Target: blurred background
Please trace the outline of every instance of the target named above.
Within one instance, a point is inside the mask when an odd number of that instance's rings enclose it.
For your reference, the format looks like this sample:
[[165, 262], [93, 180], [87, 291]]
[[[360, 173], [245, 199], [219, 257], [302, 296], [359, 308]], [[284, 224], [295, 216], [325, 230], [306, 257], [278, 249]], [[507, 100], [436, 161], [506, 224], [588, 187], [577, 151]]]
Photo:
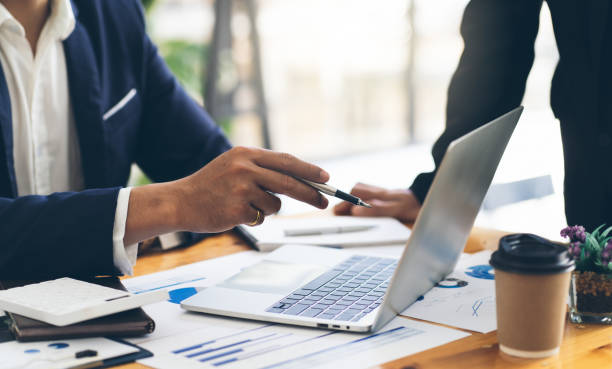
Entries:
[[[347, 191], [358, 181], [389, 187], [407, 188], [418, 173], [434, 167], [429, 151], [433, 142], [443, 130], [445, 121], [446, 90], [463, 48], [459, 27], [467, 0], [388, 0], [383, 2], [370, 0], [143, 0], [147, 14], [149, 32], [169, 66], [190, 94], [207, 109], [236, 145], [258, 146], [288, 152], [321, 165], [332, 174], [331, 184]], [[549, 106], [550, 83], [558, 57], [548, 10], [544, 4], [536, 47], [536, 60], [529, 77], [524, 104], [525, 112], [501, 163], [485, 208], [476, 224], [513, 231], [534, 232], [554, 239], [565, 224], [562, 194], [563, 166], [559, 130]], [[282, 212], [288, 214], [314, 210], [293, 201], [284, 201]], [[136, 170], [132, 184], [146, 183], [147, 179]]]

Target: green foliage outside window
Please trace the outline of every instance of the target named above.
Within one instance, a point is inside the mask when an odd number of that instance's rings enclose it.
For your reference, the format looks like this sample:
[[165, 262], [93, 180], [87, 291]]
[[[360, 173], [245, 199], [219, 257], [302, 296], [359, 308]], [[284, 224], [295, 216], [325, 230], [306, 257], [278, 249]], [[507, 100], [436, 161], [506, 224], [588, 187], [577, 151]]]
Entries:
[[145, 11], [149, 11], [153, 4], [155, 0], [141, 0], [142, 3], [145, 10]]
[[[189, 94], [198, 101], [202, 103], [202, 83], [204, 76], [205, 63], [207, 55], [208, 45], [202, 43], [198, 43], [186, 40], [173, 39], [160, 41], [155, 40], [158, 46], [159, 51], [169, 68]], [[147, 14], [151, 11], [157, 0], [141, 0], [144, 8]]]
[[[164, 59], [169, 68], [188, 93], [197, 101], [202, 102], [202, 97], [204, 74], [208, 45], [203, 43], [197, 43], [186, 40], [172, 39], [174, 40], [164, 40], [160, 42], [156, 42], [159, 49], [160, 54]], [[142, 172], [133, 173], [134, 178], [131, 183], [136, 186], [144, 185], [152, 182]], [[149, 13], [154, 6], [156, 0], [141, 0], [146, 13]], [[227, 129], [230, 124], [224, 124], [222, 128]]]
[[208, 49], [207, 45], [183, 40], [168, 40], [159, 44], [160, 53], [164, 58], [169, 68], [188, 92], [197, 100], [201, 101], [203, 75], [204, 67], [203, 63], [206, 59], [206, 54]]

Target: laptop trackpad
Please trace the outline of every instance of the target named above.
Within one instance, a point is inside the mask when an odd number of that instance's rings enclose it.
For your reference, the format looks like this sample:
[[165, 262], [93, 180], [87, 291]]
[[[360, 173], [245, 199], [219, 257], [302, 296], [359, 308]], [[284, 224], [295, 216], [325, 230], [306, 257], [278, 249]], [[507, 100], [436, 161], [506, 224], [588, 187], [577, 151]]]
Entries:
[[329, 269], [327, 267], [316, 265], [285, 263], [281, 262], [264, 260], [252, 266], [245, 268], [239, 273], [226, 280], [217, 286], [227, 288], [244, 290], [254, 292], [280, 294], [286, 294], [291, 292], [310, 281]]

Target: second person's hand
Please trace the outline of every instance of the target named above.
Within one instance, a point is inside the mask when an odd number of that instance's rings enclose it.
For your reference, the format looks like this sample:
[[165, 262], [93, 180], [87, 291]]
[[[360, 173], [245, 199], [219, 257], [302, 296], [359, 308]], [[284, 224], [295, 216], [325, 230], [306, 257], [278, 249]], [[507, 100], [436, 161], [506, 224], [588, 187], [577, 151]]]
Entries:
[[384, 216], [393, 217], [404, 223], [412, 223], [416, 218], [421, 207], [420, 203], [412, 191], [405, 189], [388, 189], [358, 182], [351, 191], [352, 194], [360, 198], [364, 201], [370, 204], [373, 208], [368, 208], [354, 205], [347, 202], [341, 202], [334, 207], [334, 214], [339, 215], [368, 216]]

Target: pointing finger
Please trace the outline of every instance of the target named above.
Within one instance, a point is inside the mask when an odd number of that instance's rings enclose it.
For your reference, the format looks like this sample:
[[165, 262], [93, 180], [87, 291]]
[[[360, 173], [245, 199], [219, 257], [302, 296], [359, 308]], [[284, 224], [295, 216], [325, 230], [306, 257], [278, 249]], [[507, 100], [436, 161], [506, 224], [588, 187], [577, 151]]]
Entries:
[[284, 173], [316, 182], [321, 183], [326, 183], [329, 179], [329, 174], [321, 168], [313, 164], [303, 161], [288, 153], [279, 153], [266, 150], [261, 150], [261, 154], [254, 158], [254, 162], [258, 165], [265, 168]]

